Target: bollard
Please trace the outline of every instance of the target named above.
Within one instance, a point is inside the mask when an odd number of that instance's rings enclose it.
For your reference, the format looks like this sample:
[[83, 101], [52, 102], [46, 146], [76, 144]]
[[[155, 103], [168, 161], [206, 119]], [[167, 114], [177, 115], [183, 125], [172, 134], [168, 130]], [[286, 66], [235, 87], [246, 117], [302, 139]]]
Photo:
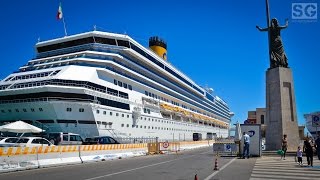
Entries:
[[219, 170], [218, 165], [218, 161], [216, 157], [215, 161], [214, 170]]

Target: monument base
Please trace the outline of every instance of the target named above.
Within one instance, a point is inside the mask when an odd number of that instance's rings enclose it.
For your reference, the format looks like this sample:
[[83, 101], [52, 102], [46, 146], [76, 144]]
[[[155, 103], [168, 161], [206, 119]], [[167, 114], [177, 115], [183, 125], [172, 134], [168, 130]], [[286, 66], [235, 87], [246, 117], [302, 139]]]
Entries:
[[284, 134], [287, 134], [288, 147], [288, 151], [296, 151], [300, 141], [296, 111], [296, 104], [295, 99], [292, 73], [290, 68], [277, 67], [277, 68], [268, 69], [266, 73], [266, 125], [267, 123], [266, 132], [266, 149], [272, 151], [281, 149], [282, 138]]

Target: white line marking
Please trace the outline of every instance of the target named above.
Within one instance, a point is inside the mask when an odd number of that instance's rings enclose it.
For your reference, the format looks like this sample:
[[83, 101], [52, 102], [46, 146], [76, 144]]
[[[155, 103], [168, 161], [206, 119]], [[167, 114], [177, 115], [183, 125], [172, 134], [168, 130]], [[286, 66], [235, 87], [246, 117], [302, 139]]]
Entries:
[[222, 170], [232, 163], [235, 159], [236, 161], [236, 158], [233, 159], [226, 164], [221, 168], [220, 169], [219, 171], [216, 171], [210, 175], [206, 178], [203, 180], [209, 180]]
[[[158, 163], [153, 164], [140, 167], [126, 170], [110, 174], [108, 174], [104, 175], [91, 178], [85, 179], [86, 180], [91, 180], [98, 179], [111, 176], [124, 173], [133, 171], [141, 169], [150, 167], [159, 165], [175, 161], [184, 159], [189, 158], [194, 156], [199, 155], [199, 154], [195, 154], [197, 155], [194, 155], [182, 158], [171, 160], [166, 161]], [[212, 152], [210, 151], [202, 153], [199, 153], [201, 154], [206, 154], [204, 153]]]

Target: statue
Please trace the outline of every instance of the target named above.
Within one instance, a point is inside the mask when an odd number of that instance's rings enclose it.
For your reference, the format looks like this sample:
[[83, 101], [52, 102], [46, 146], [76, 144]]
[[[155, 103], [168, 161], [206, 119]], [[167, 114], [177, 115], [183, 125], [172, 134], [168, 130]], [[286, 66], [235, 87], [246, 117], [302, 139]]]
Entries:
[[269, 33], [269, 43], [270, 63], [270, 68], [283, 67], [288, 68], [288, 64], [287, 60], [288, 60], [284, 50], [283, 44], [280, 35], [280, 31], [288, 27], [288, 21], [286, 18], [286, 25], [282, 26], [280, 26], [276, 18], [273, 18], [271, 21], [271, 26], [266, 28], [261, 28], [258, 26], [255, 27], [260, 31], [268, 31]]

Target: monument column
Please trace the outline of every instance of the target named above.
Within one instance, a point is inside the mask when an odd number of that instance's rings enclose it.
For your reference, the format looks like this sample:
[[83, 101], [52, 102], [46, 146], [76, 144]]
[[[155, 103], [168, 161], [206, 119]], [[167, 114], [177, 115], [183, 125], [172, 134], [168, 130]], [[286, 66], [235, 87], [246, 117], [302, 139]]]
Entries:
[[289, 151], [295, 151], [299, 144], [299, 135], [297, 119], [296, 110], [296, 105], [294, 93], [294, 87], [292, 73], [291, 68], [278, 67], [267, 70], [266, 75], [266, 135], [266, 146], [267, 150], [277, 150], [281, 149], [282, 138], [284, 134], [287, 134], [288, 148]]

